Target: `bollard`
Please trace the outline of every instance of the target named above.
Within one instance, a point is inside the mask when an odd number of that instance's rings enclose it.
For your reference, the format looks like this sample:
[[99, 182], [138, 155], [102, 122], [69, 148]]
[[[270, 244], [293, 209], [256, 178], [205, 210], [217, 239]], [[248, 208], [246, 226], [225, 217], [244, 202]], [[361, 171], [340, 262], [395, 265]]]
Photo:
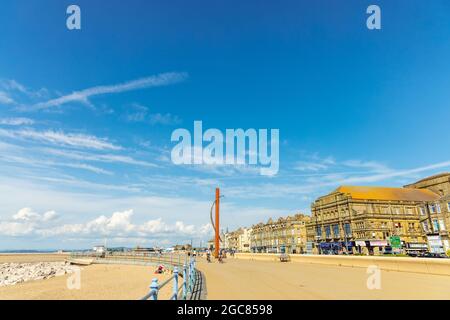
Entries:
[[158, 279], [156, 278], [154, 278], [150, 286], [150, 290], [153, 291], [154, 289], [154, 294], [151, 295], [150, 300], [157, 300], [158, 296], [158, 288], [159, 290]]
[[178, 300], [178, 276], [179, 270], [178, 272], [178, 267], [175, 267], [174, 270], [174, 277], [173, 294], [173, 300]]
[[187, 294], [187, 279], [186, 264], [184, 264], [183, 267], [183, 298], [185, 301]]

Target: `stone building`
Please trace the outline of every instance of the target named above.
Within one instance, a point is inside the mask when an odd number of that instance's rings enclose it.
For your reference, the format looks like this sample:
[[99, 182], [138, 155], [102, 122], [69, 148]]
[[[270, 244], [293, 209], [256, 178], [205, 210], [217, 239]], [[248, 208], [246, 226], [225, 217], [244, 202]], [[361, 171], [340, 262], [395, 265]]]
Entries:
[[306, 244], [306, 223], [309, 221], [310, 217], [303, 214], [297, 214], [293, 216], [281, 217], [277, 220], [269, 219], [267, 223], [261, 223], [252, 226], [251, 237], [250, 236], [251, 251], [257, 253], [304, 253]]
[[252, 229], [250, 228], [242, 228], [242, 233], [239, 234], [239, 237], [238, 242], [239, 240], [238, 248], [238, 252], [250, 252], [251, 246], [251, 235]]
[[405, 188], [426, 189], [432, 191], [438, 195], [439, 199], [428, 202], [426, 209], [421, 214], [420, 218], [423, 230], [427, 238], [430, 251], [436, 253], [444, 253], [450, 250], [450, 240], [449, 236], [450, 218], [450, 173], [442, 173], [421, 180], [412, 184], [406, 185]]
[[237, 252], [250, 252], [250, 237], [251, 229], [247, 228], [240, 228], [236, 230], [231, 232], [227, 232], [225, 235], [226, 242], [227, 244], [226, 249], [231, 250], [233, 250]]
[[427, 249], [426, 239], [420, 226], [421, 214], [425, 214], [428, 203], [436, 201], [441, 197], [429, 189], [346, 186], [341, 186], [329, 194], [319, 198], [312, 204], [311, 211], [312, 215], [311, 221], [307, 226], [307, 232], [308, 242], [314, 244], [315, 252], [326, 253], [335, 253], [344, 252], [353, 253], [376, 254], [393, 250], [392, 242], [399, 242], [394, 250], [413, 250], [418, 251]]

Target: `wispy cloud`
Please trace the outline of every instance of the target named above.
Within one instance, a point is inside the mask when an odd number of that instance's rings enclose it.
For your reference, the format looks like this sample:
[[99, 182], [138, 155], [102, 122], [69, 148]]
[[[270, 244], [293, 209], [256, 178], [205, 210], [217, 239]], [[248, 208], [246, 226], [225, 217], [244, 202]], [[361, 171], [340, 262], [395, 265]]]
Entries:
[[99, 138], [91, 135], [67, 133], [60, 131], [46, 130], [48, 131], [36, 131], [31, 129], [17, 130], [10, 130], [0, 129], [0, 136], [18, 139], [29, 139], [41, 142], [74, 147], [101, 150], [121, 150], [122, 148], [109, 142], [106, 138]]
[[27, 118], [2, 118], [4, 119], [0, 119], [0, 125], [17, 126], [26, 125], [30, 125], [34, 124], [34, 120]]
[[164, 73], [119, 84], [114, 85], [98, 86], [74, 92], [68, 95], [62, 96], [61, 97], [36, 104], [33, 108], [42, 109], [58, 106], [72, 102], [78, 102], [90, 105], [89, 98], [100, 95], [107, 94], [111, 94], [153, 87], [172, 85], [183, 81], [188, 78], [188, 73], [182, 73], [172, 72], [170, 73]]
[[148, 107], [144, 106], [140, 104], [135, 103], [130, 106], [133, 112], [129, 112], [126, 116], [126, 120], [129, 122], [145, 122], [154, 125], [160, 124], [163, 125], [176, 125], [182, 123], [181, 119], [177, 116], [170, 113], [164, 113], [166, 114], [158, 113], [151, 113]]
[[30, 167], [46, 168], [55, 167], [65, 167], [84, 170], [99, 174], [112, 175], [114, 174], [110, 171], [97, 167], [88, 164], [80, 163], [72, 163], [65, 161], [54, 161], [44, 160], [40, 158], [34, 158], [33, 156], [29, 156], [25, 157], [16, 155], [4, 154], [0, 153], [0, 161], [6, 162], [17, 165], [24, 164]]
[[151, 162], [135, 159], [129, 156], [124, 155], [108, 154], [94, 154], [81, 152], [71, 151], [52, 149], [47, 148], [44, 151], [45, 153], [54, 155], [82, 161], [104, 162], [109, 163], [121, 163], [126, 164], [143, 166], [150, 167], [156, 167], [159, 166]]
[[7, 93], [0, 91], [0, 104], [4, 104], [9, 105], [16, 103], [15, 102]]
[[0, 88], [9, 93], [16, 94], [20, 94], [25, 96], [29, 98], [37, 99], [41, 98], [41, 99], [46, 97], [50, 94], [46, 88], [42, 88], [38, 90], [33, 90], [28, 88], [24, 85], [15, 80], [11, 79], [1, 79], [0, 82]]
[[150, 114], [149, 119], [149, 123], [153, 125], [159, 124], [166, 125], [173, 125], [180, 124], [181, 120], [178, 116], [167, 113], [165, 114], [157, 113], [155, 114]]
[[367, 169], [371, 170], [375, 172], [387, 172], [391, 170], [386, 166], [385, 165], [375, 161], [369, 161], [353, 160], [349, 160], [347, 161], [342, 162], [343, 165], [352, 168], [360, 168]]

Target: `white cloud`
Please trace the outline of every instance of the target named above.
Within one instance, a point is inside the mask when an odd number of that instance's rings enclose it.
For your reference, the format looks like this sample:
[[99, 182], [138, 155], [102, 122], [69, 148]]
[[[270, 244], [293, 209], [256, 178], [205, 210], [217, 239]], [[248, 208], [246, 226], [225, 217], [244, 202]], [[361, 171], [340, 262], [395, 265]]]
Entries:
[[0, 235], [7, 236], [31, 236], [58, 237], [62, 236], [67, 237], [71, 237], [76, 236], [80, 238], [111, 237], [111, 238], [120, 237], [130, 238], [143, 237], [157, 237], [170, 235], [171, 237], [194, 236], [203, 236], [208, 234], [211, 230], [204, 226], [198, 227], [191, 225], [187, 225], [181, 221], [177, 221], [173, 224], [167, 224], [160, 218], [137, 224], [132, 222], [133, 211], [132, 209], [114, 212], [110, 217], [102, 215], [85, 223], [77, 223], [52, 226], [47, 223], [51, 221], [56, 217], [55, 211], [48, 211], [42, 215], [35, 212], [29, 208], [23, 208], [16, 213], [11, 219], [13, 220], [0, 222]]
[[90, 135], [83, 134], [65, 133], [61, 131], [55, 131], [51, 130], [43, 131], [36, 131], [31, 129], [15, 130], [17, 131], [0, 129], [0, 136], [12, 138], [19, 138], [35, 140], [41, 142], [68, 146], [72, 147], [93, 149], [102, 150], [118, 150], [122, 149], [121, 147], [113, 144], [104, 138], [100, 138]]
[[14, 104], [15, 102], [12, 98], [7, 95], [7, 93], [0, 91], [0, 104]]
[[24, 208], [20, 210], [13, 216], [14, 221], [15, 220], [21, 220], [26, 221], [35, 220], [41, 217], [40, 216], [40, 215], [34, 212], [29, 208]]
[[23, 223], [15, 222], [1, 222], [0, 220], [0, 235], [11, 236], [15, 237], [18, 236], [23, 236], [32, 233], [33, 229], [31, 225]]
[[4, 119], [0, 119], [0, 125], [18, 126], [25, 125], [30, 125], [34, 124], [34, 120], [27, 118], [2, 118]]
[[55, 211], [48, 211], [43, 214], [39, 214], [34, 211], [30, 208], [23, 208], [13, 215], [11, 220], [7, 221], [0, 221], [0, 235], [17, 237], [30, 235], [35, 233], [38, 228], [56, 219], [57, 215]]
[[57, 216], [56, 212], [52, 210], [53, 211], [48, 211], [43, 214], [42, 215], [35, 212], [30, 208], [22, 208], [14, 215], [13, 216], [13, 220], [20, 221], [24, 221], [28, 222], [32, 221], [37, 222], [46, 222], [55, 219]]
[[80, 102], [85, 104], [89, 104], [89, 98], [100, 95], [118, 93], [140, 89], [154, 87], [171, 85], [185, 80], [189, 76], [185, 73], [179, 73], [174, 72], [170, 73], [164, 73], [119, 84], [115, 85], [100, 86], [94, 87], [79, 91], [54, 99], [36, 104], [34, 108], [41, 109], [58, 106], [72, 102]]
[[122, 163], [126, 164], [143, 166], [152, 167], [157, 167], [157, 165], [153, 163], [146, 161], [138, 160], [133, 158], [129, 156], [122, 155], [108, 154], [92, 154], [81, 152], [70, 151], [53, 149], [45, 149], [44, 151], [52, 155], [64, 157], [76, 160], [85, 161], [101, 162], [112, 163]]

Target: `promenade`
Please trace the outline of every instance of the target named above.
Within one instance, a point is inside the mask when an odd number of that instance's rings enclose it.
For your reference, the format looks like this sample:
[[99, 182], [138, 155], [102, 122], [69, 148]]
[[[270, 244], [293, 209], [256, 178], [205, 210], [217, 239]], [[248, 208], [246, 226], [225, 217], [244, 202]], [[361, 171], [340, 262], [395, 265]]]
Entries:
[[450, 295], [450, 276], [432, 275], [414, 273], [390, 271], [381, 271], [381, 290], [368, 290], [367, 285], [368, 275], [365, 268], [358, 268], [310, 264], [297, 262], [283, 263], [271, 261], [244, 260], [229, 258], [222, 265], [216, 262], [208, 264], [205, 260], [200, 258], [197, 265], [200, 270], [205, 273], [208, 300], [215, 299], [315, 299], [448, 299]]

